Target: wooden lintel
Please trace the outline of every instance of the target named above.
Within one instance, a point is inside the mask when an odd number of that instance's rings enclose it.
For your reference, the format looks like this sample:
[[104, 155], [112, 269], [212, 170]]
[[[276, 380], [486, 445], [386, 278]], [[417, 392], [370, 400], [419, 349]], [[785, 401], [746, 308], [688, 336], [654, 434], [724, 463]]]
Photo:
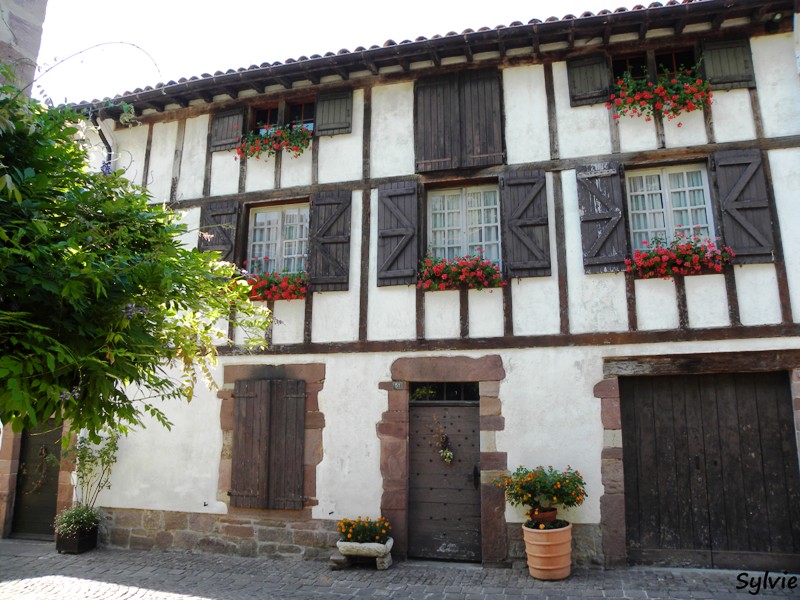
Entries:
[[783, 350], [724, 352], [647, 356], [610, 357], [604, 359], [604, 375], [608, 377], [612, 376], [669, 375], [738, 372], [759, 372], [788, 370], [800, 367], [800, 349]]

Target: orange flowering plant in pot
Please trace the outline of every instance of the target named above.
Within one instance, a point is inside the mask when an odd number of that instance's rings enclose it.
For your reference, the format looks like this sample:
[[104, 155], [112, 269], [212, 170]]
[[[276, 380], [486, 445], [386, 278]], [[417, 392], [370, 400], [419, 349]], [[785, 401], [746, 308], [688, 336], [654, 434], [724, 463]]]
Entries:
[[347, 518], [337, 521], [337, 530], [340, 535], [340, 539], [337, 543], [338, 552], [350, 561], [350, 557], [360, 557], [375, 558], [377, 570], [385, 570], [392, 564], [391, 553], [393, 542], [391, 535], [391, 526], [389, 520], [382, 516], [375, 520], [367, 517], [363, 519], [359, 516], [354, 520]]
[[504, 490], [507, 502], [513, 506], [527, 506], [528, 521], [522, 526], [529, 572], [533, 577], [546, 580], [560, 580], [569, 576], [571, 569], [572, 525], [566, 521], [557, 518], [557, 506], [572, 507], [582, 504], [586, 497], [585, 482], [581, 474], [569, 466], [563, 472], [549, 467], [539, 466], [531, 470], [521, 466], [511, 474], [500, 478], [494, 482]]

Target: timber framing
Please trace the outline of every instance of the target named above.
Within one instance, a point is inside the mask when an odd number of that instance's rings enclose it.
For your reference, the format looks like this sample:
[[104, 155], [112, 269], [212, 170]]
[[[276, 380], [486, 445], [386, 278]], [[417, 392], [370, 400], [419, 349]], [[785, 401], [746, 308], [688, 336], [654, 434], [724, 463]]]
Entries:
[[791, 370], [800, 366], [800, 349], [740, 352], [721, 352], [648, 356], [609, 357], [604, 359], [604, 376], [609, 377], [650, 375], [648, 376], [726, 373], [735, 372], [763, 372]]
[[[272, 86], [280, 86], [284, 91], [275, 94], [285, 96], [307, 93], [307, 89], [293, 89], [297, 83], [308, 82], [323, 89], [331, 85], [341, 89], [342, 84], [362, 87], [364, 78], [377, 77], [382, 80], [414, 79], [429, 70], [480, 68], [494, 65], [505, 66], [535, 62], [548, 63], [597, 51], [627, 52], [658, 48], [674, 44], [674, 36], [649, 36], [656, 29], [671, 30], [685, 44], [734, 35], [756, 35], [791, 29], [791, 19], [784, 18], [794, 11], [793, 0], [697, 0], [683, 4], [670, 0], [664, 7], [654, 2], [649, 8], [639, 7], [635, 10], [601, 11], [596, 15], [568, 16], [560, 20], [552, 18], [544, 22], [535, 19], [527, 24], [516, 22], [506, 27], [489, 28], [405, 41], [398, 44], [390, 40], [382, 47], [358, 48], [352, 52], [346, 50], [273, 64], [269, 63], [171, 81], [133, 90], [115, 97], [118, 105], [123, 102], [134, 105], [137, 115], [146, 110], [151, 112], [139, 118], [145, 122], [187, 117], [210, 110], [210, 104], [219, 96], [228, 95], [234, 103], [258, 103], [259, 97], [238, 100], [239, 94], [246, 90], [267, 90]], [[118, 118], [122, 109], [117, 106], [109, 108], [107, 99], [75, 104], [78, 111], [97, 112], [103, 107], [105, 116]], [[441, 67], [442, 59], [463, 57], [467, 63]], [[338, 82], [319, 84], [323, 77], [338, 76]], [[493, 55], [499, 58], [475, 61], [476, 55]], [[431, 65], [428, 69], [412, 68], [416, 62]], [[687, 29], [694, 25], [702, 30], [687, 33]], [[383, 74], [381, 70], [399, 70], [393, 74]], [[215, 109], [223, 103], [214, 102]]]

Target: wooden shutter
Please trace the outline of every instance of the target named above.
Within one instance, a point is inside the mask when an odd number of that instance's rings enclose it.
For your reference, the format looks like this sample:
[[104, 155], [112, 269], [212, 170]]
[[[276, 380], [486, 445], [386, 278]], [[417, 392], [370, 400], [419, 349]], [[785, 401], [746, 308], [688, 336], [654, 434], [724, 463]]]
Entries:
[[736, 263], [748, 263], [769, 262], [773, 261], [774, 240], [768, 188], [760, 151], [756, 150], [716, 152], [712, 158], [712, 168], [715, 173], [716, 185], [722, 219], [722, 237], [725, 244], [730, 246], [736, 254]]
[[419, 225], [418, 186], [416, 180], [380, 185], [379, 190], [378, 221], [378, 265], [377, 282], [378, 286], [416, 284], [419, 257], [418, 256], [418, 233]]
[[755, 87], [754, 73], [749, 45], [747, 39], [739, 39], [737, 40], [724, 40], [704, 43], [702, 53], [702, 67], [707, 78], [715, 89], [729, 89], [741, 87]]
[[234, 393], [234, 420], [230, 498], [232, 507], [286, 509], [298, 510], [303, 508], [303, 468], [305, 425], [305, 382], [298, 380], [245, 380], [236, 382]]
[[501, 179], [501, 196], [503, 227], [503, 241], [505, 249], [505, 269], [508, 277], [549, 276], [551, 271], [547, 199], [544, 170], [520, 170], [507, 172]]
[[198, 248], [202, 251], [219, 251], [221, 259], [230, 262], [235, 262], [235, 248], [239, 210], [239, 204], [235, 201], [223, 201], [219, 202], [210, 202], [202, 205], [201, 210], [199, 243]]
[[504, 160], [503, 146], [500, 74], [498, 70], [466, 72], [462, 76], [460, 114], [459, 126], [463, 132], [462, 155], [461, 166], [485, 166], [503, 164]]
[[459, 122], [459, 99], [457, 74], [418, 80], [415, 85], [415, 137], [416, 171], [423, 172], [455, 168], [459, 166], [461, 150]]
[[323, 92], [318, 96], [316, 107], [316, 119], [314, 133], [317, 136], [342, 134], [351, 133], [352, 127], [352, 108], [353, 94], [352, 90]]
[[316, 194], [311, 197], [310, 212], [309, 258], [310, 266], [310, 281], [315, 291], [325, 291], [348, 290], [348, 285], [350, 258], [351, 206], [352, 191], [347, 190], [335, 190]]
[[229, 150], [236, 147], [240, 138], [243, 134], [244, 120], [245, 111], [242, 107], [237, 109], [229, 110], [218, 113], [213, 116], [211, 138], [211, 151]]
[[624, 259], [629, 255], [629, 245], [624, 223], [623, 198], [618, 163], [599, 163], [580, 167], [576, 170], [578, 198], [585, 273], [598, 273], [618, 271], [624, 269]]
[[567, 61], [568, 82], [571, 106], [579, 106], [608, 101], [610, 94], [610, 77], [607, 57], [597, 54]]

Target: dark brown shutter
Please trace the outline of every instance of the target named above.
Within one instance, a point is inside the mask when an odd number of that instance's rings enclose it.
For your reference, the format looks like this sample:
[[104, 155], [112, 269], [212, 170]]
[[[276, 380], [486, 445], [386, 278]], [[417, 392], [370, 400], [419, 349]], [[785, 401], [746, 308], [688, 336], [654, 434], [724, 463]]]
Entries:
[[244, 119], [245, 111], [242, 107], [237, 109], [229, 110], [218, 113], [213, 116], [211, 138], [211, 152], [216, 151], [232, 149], [238, 144], [239, 138], [243, 135]]
[[456, 168], [460, 163], [461, 146], [460, 141], [458, 78], [456, 74], [417, 80], [415, 87], [415, 143], [416, 171], [422, 172]]
[[232, 507], [251, 508], [268, 508], [268, 460], [270, 411], [272, 399], [269, 380], [247, 380], [235, 382], [234, 419], [231, 477], [230, 503]]
[[347, 190], [335, 190], [316, 194], [311, 197], [309, 244], [310, 281], [314, 291], [339, 291], [348, 289], [350, 257], [351, 205], [352, 192]]
[[618, 163], [600, 163], [576, 168], [577, 186], [585, 273], [598, 273], [618, 271], [624, 269], [624, 259], [629, 255], [629, 246], [624, 223], [624, 204]]
[[610, 74], [607, 57], [598, 54], [569, 60], [567, 62], [568, 81], [570, 96], [571, 106], [579, 106], [608, 101], [610, 94]]
[[760, 151], [756, 150], [716, 152], [712, 158], [712, 168], [715, 172], [717, 193], [722, 220], [722, 237], [725, 244], [730, 246], [736, 254], [736, 263], [748, 263], [769, 262], [773, 260], [774, 241], [768, 188]]
[[416, 284], [418, 263], [418, 229], [419, 225], [418, 186], [416, 180], [380, 185], [379, 190], [378, 221], [378, 263], [377, 286]]
[[296, 380], [247, 380], [236, 382], [234, 393], [234, 420], [230, 498], [232, 507], [286, 509], [298, 510], [303, 508], [303, 468], [305, 425], [305, 382]]
[[508, 277], [549, 276], [551, 272], [547, 201], [544, 170], [519, 170], [506, 173], [501, 179], [501, 194], [503, 229], [503, 241], [505, 249], [505, 270]]
[[271, 407], [269, 441], [269, 462], [268, 466], [269, 476], [269, 508], [299, 510], [303, 508], [303, 492], [304, 472], [303, 468], [305, 425], [305, 382], [300, 380], [274, 380], [270, 382], [274, 399]]
[[352, 106], [353, 94], [352, 90], [322, 92], [318, 97], [316, 107], [316, 117], [314, 135], [322, 136], [351, 133], [352, 127]]
[[219, 251], [221, 259], [230, 262], [235, 262], [234, 252], [236, 240], [239, 205], [236, 201], [224, 201], [220, 202], [209, 202], [201, 206], [200, 231], [198, 248], [202, 251]]
[[703, 44], [702, 55], [702, 69], [714, 89], [729, 89], [741, 87], [755, 87], [755, 81], [751, 55], [747, 38], [746, 39], [707, 42]]
[[462, 158], [461, 166], [483, 166], [503, 164], [504, 160], [503, 147], [500, 72], [493, 69], [486, 71], [467, 72], [462, 75], [461, 96], [461, 115], [458, 124], [463, 133]]

